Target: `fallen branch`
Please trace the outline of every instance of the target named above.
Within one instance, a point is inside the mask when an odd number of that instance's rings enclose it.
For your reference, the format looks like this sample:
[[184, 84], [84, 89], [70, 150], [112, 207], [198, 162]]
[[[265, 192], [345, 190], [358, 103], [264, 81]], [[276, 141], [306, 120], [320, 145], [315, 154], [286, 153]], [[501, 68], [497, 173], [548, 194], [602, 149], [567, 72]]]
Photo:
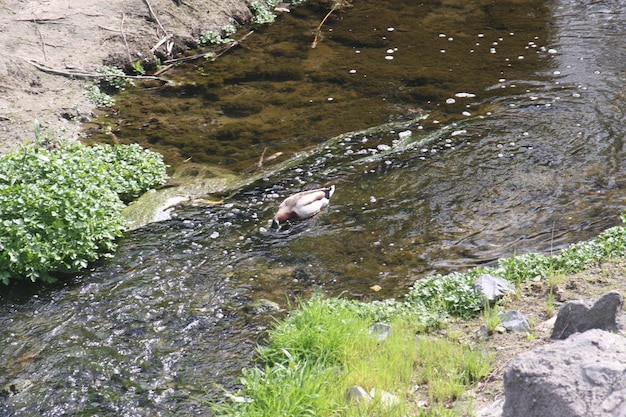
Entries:
[[249, 36], [255, 32], [250, 30], [248, 33], [238, 40], [236, 40], [226, 46], [218, 48], [214, 51], [180, 58], [167, 60], [162, 63], [165, 64], [171, 64], [189, 61], [212, 56], [211, 62], [213, 62], [224, 54], [231, 49], [237, 46]]
[[128, 56], [129, 60], [129, 64], [133, 65], [132, 64], [132, 58], [130, 50], [124, 30], [125, 14], [126, 13], [122, 13], [120, 28], [121, 35], [122, 35], [125, 46]]
[[12, 19], [15, 21], [22, 21], [39, 22], [43, 22], [41, 23], [47, 22], [51, 22], [65, 19], [69, 17], [70, 16], [66, 15], [64, 16], [57, 17], [39, 18], [35, 17], [31, 18], [24, 18]]
[[325, 16], [320, 23], [314, 32], [315, 36], [314, 35], [314, 40], [310, 48], [316, 48], [322, 35], [321, 29], [325, 22], [330, 17], [332, 13], [339, 9], [351, 6], [350, 0], [336, 0], [330, 10]]
[[69, 70], [61, 70], [52, 68], [47, 66], [28, 59], [26, 58], [22, 58], [27, 62], [32, 65], [36, 68], [43, 72], [49, 73], [51, 74], [67, 76], [79, 78], [95, 78], [116, 77], [132, 79], [143, 80], [155, 80], [160, 81], [165, 83], [169, 83], [171, 81], [155, 76], [136, 76], [130, 75], [110, 74], [106, 73], [102, 74], [98, 73], [88, 73]]
[[[168, 41], [168, 40], [172, 38], [172, 35], [167, 35], [165, 36], [151, 48], [151, 52], [154, 54], [158, 48]], [[170, 54], [171, 52], [171, 46], [169, 43], [166, 47], [167, 49], [167, 53]]]
[[157, 49], [164, 44], [166, 44], [166, 52], [169, 57], [171, 55], [173, 46], [173, 42], [168, 41], [174, 36], [169, 34], [161, 23], [148, 0], [144, 0], [144, 1], [148, 8], [151, 16], [156, 22], [158, 26], [164, 34], [160, 41], [150, 50], [154, 54]]
[[267, 146], [263, 151], [259, 159], [258, 163], [249, 167], [244, 170], [245, 173], [249, 173], [262, 169], [264, 165], [263, 164], [267, 162], [269, 162], [279, 157], [284, 153], [282, 152], [277, 152], [273, 154], [266, 158], [265, 155], [267, 150]]
[[44, 61], [48, 61], [45, 42], [43, 38], [42, 34], [39, 28], [38, 20], [33, 20], [38, 35], [41, 43], [44, 57]]
[[153, 10], [151, 5], [148, 0], [144, 0], [148, 8], [151, 15], [161, 29], [167, 38], [168, 35], [169, 37], [168, 33], [163, 26], [157, 16]]

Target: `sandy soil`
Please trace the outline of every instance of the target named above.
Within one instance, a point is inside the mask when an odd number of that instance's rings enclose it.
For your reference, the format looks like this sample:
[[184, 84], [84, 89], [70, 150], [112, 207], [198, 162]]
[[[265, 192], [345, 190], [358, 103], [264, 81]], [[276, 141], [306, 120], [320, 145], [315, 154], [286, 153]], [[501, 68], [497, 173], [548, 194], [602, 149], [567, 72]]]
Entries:
[[[0, 155], [16, 148], [25, 140], [34, 140], [34, 120], [40, 121], [43, 133], [49, 137], [76, 138], [81, 129], [81, 123], [92, 117], [94, 106], [85, 98], [84, 87], [90, 80], [46, 73], [37, 68], [33, 63], [62, 71], [77, 71], [92, 73], [105, 63], [122, 68], [139, 59], [152, 59], [155, 55], [162, 59], [194, 46], [200, 34], [207, 30], [217, 31], [229, 23], [243, 23], [251, 17], [246, 0], [43, 0], [35, 1], [13, 0], [0, 0]], [[169, 34], [169, 41], [159, 46], [153, 54], [150, 50]], [[167, 50], [168, 43], [172, 45], [171, 52]]]

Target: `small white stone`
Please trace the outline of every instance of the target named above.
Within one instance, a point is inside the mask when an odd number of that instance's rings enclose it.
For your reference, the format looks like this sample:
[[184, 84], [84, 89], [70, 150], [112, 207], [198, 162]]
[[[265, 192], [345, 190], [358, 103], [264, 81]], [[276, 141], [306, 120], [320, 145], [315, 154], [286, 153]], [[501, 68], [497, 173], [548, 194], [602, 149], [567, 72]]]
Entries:
[[410, 137], [412, 135], [412, 131], [411, 130], [407, 130], [405, 131], [399, 132], [398, 135], [400, 139], [404, 139]]
[[455, 94], [455, 96], [459, 98], [471, 98], [476, 97], [476, 95], [472, 93], [463, 92], [460, 92]]

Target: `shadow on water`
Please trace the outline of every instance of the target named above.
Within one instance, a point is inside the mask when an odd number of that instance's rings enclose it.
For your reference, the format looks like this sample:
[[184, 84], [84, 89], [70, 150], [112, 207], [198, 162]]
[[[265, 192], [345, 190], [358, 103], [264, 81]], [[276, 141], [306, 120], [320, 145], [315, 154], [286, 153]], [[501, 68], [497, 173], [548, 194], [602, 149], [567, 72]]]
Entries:
[[[236, 388], [240, 368], [247, 365], [277, 311], [262, 298], [283, 306], [318, 289], [363, 300], [402, 296], [415, 280], [433, 273], [446, 273], [495, 262], [499, 257], [534, 251], [549, 253], [614, 225], [623, 206], [624, 72], [618, 54], [624, 51], [626, 14], [616, 3], [542, 2], [418, 2], [413, 1], [358, 2], [329, 25], [320, 47], [310, 51], [310, 31], [324, 14], [313, 8], [298, 9], [253, 36], [246, 46], [211, 65], [196, 63], [176, 70], [175, 77], [185, 85], [179, 88], [139, 90], [124, 98], [117, 113], [106, 117], [119, 141], [141, 140], [166, 154], [171, 164], [190, 157], [237, 172], [255, 163], [266, 146], [269, 153], [284, 152], [284, 158], [338, 134], [388, 122], [408, 121], [392, 132], [368, 131], [346, 134], [310, 153], [300, 164], [261, 179], [239, 190], [222, 205], [195, 204], [177, 210], [173, 219], [128, 233], [116, 255], [62, 285], [25, 289], [14, 286], [0, 293], [0, 415], [98, 415], [169, 416], [208, 415], [209, 409], [198, 397], [220, 398], [222, 388]], [[268, 231], [268, 223], [281, 199], [294, 192], [332, 183], [338, 187], [329, 207], [323, 213], [284, 232]], [[422, 111], [430, 115], [424, 122], [414, 118]]]

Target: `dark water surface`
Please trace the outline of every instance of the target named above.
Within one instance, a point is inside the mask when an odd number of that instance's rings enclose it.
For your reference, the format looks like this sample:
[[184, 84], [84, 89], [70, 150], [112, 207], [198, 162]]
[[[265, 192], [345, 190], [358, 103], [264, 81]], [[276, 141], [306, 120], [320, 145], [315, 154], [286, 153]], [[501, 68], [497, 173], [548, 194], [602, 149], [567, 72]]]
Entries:
[[[624, 204], [625, 169], [623, 165], [625, 117], [626, 12], [621, 2], [460, 1], [456, 2], [355, 1], [354, 6], [326, 24], [323, 42], [311, 50], [312, 31], [326, 12], [320, 9], [297, 8], [270, 27], [257, 31], [239, 48], [211, 63], [194, 62], [171, 72], [181, 86], [134, 91], [119, 101], [119, 112], [100, 119], [101, 129], [110, 128], [121, 142], [138, 140], [165, 153], [173, 165], [186, 159], [220, 166], [238, 173], [257, 162], [265, 147], [267, 155], [283, 151], [283, 160], [341, 133], [430, 114], [426, 120], [389, 133], [353, 133], [312, 152], [301, 164], [251, 184], [221, 205], [199, 205], [179, 210], [174, 220], [150, 225], [127, 235], [115, 257], [57, 287], [2, 290], [0, 304], [0, 416], [174, 416], [209, 415], [209, 408], [197, 397], [220, 397], [220, 387], [236, 387], [238, 370], [247, 364], [275, 312], [260, 312], [253, 303], [265, 298], [285, 306], [289, 299], [308, 295], [318, 287], [331, 294], [366, 299], [402, 296], [417, 278], [492, 263], [500, 257], [533, 251], [548, 252], [594, 236], [616, 223]], [[279, 202], [289, 193], [332, 183], [338, 187], [330, 207], [322, 214], [281, 234], [265, 230]], [[378, 294], [369, 289], [374, 284], [383, 287]]]

